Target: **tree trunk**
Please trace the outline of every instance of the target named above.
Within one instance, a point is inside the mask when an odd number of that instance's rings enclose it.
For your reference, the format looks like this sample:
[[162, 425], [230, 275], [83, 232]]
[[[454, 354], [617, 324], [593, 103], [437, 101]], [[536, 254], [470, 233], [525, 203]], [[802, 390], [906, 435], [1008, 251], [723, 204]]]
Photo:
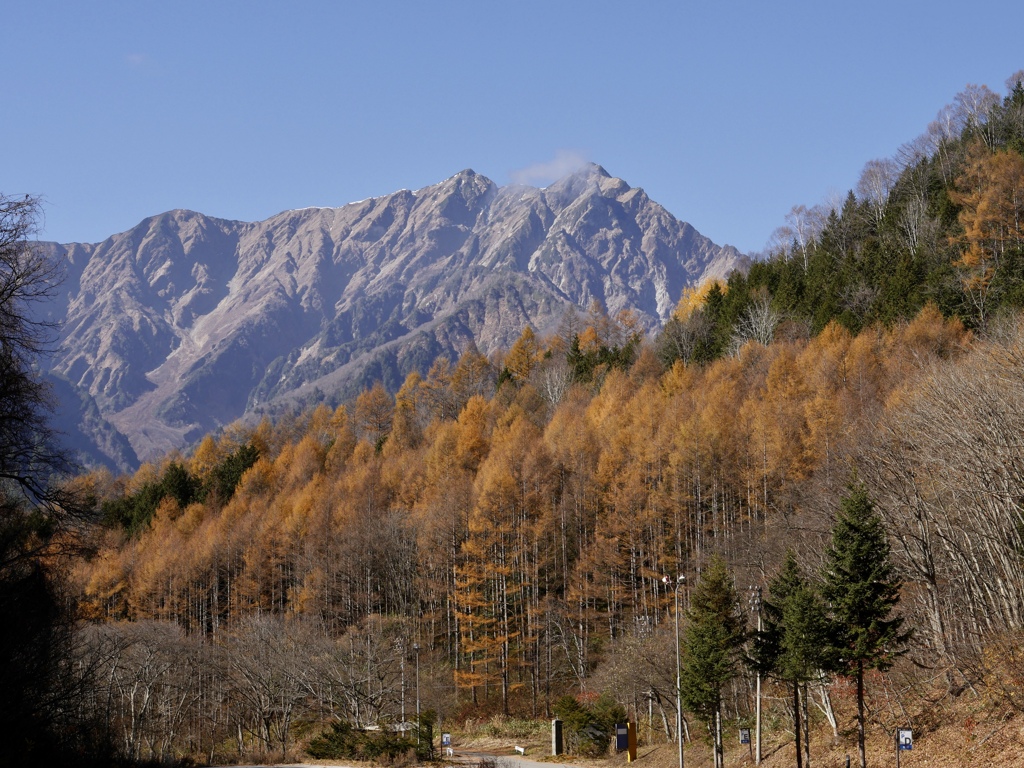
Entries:
[[799, 682], [793, 681], [793, 702], [794, 724], [795, 742], [796, 768], [802, 768], [803, 764], [803, 758], [801, 738], [801, 718], [800, 695]]
[[863, 661], [858, 661], [857, 673], [858, 735], [858, 743], [861, 768], [867, 768], [865, 741], [864, 689], [864, 666]]
[[724, 756], [723, 739], [721, 717], [721, 707], [719, 706], [715, 714], [715, 734], [714, 736], [715, 768], [724, 768]]
[[825, 715], [830, 725], [833, 732], [833, 743], [837, 742], [839, 738], [838, 723], [831, 701], [828, 685], [825, 681], [819, 684], [819, 692], [822, 702], [820, 709]]
[[810, 727], [809, 706], [808, 702], [809, 698], [809, 692], [808, 683], [804, 682], [802, 690], [802, 702], [801, 706], [804, 725], [804, 740], [805, 768], [810, 768], [811, 763], [810, 754]]

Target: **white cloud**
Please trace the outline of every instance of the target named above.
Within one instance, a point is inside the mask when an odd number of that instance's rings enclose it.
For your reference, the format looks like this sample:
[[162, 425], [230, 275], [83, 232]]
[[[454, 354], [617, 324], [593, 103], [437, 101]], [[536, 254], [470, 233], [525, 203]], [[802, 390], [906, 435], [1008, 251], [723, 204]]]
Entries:
[[558, 149], [551, 161], [533, 164], [520, 170], [512, 171], [509, 175], [513, 183], [537, 186], [545, 186], [582, 168], [589, 161], [581, 151], [575, 150]]

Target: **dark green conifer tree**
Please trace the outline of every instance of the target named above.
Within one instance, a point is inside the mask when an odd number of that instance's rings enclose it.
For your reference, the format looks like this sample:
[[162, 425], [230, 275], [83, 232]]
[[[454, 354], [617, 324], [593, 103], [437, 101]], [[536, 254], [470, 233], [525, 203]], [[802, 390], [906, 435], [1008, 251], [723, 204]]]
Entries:
[[890, 558], [890, 548], [884, 525], [863, 485], [855, 480], [843, 501], [832, 533], [831, 544], [825, 554], [822, 593], [831, 611], [833, 670], [856, 679], [858, 743], [862, 768], [866, 768], [864, 693], [864, 672], [870, 669], [887, 670], [905, 649], [910, 633], [902, 631], [903, 618], [893, 613], [900, 600], [901, 581]]
[[716, 281], [706, 295], [702, 309], [710, 329], [709, 333], [697, 343], [693, 356], [693, 361], [697, 363], [706, 363], [716, 359], [721, 356], [725, 348], [726, 341], [732, 330], [724, 316], [725, 293]]
[[733, 581], [722, 559], [716, 556], [702, 575], [693, 593], [687, 615], [687, 625], [682, 642], [683, 656], [680, 674], [680, 691], [683, 704], [706, 723], [713, 737], [716, 768], [723, 766], [722, 730], [721, 717], [723, 688], [735, 675], [740, 656], [740, 649], [745, 639], [745, 629]]
[[770, 595], [763, 605], [764, 618], [762, 629], [755, 635], [751, 662], [755, 669], [761, 673], [787, 683], [791, 688], [793, 700], [794, 730], [796, 744], [797, 768], [802, 766], [801, 738], [804, 740], [804, 750], [809, 753], [807, 730], [801, 728], [801, 711], [806, 711], [807, 682], [821, 679], [823, 671], [833, 666], [829, 652], [830, 627], [825, 606], [815, 588], [804, 576], [791, 549], [779, 573], [769, 586]]

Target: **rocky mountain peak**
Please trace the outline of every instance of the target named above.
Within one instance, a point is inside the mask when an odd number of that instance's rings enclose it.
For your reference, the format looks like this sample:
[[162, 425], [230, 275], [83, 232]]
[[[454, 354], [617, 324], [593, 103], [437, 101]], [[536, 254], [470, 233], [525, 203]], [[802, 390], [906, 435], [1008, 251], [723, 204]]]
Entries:
[[121, 433], [142, 460], [185, 445], [237, 418], [275, 412], [323, 396], [339, 403], [376, 379], [395, 389], [410, 370], [425, 372], [437, 355], [456, 359], [470, 342], [486, 353], [510, 345], [528, 323], [540, 334], [553, 330], [569, 307], [584, 309], [597, 298], [612, 312], [629, 307], [651, 332], [666, 320], [685, 287], [729, 271], [743, 261], [736, 250], [715, 245], [636, 189], [592, 163], [546, 187], [499, 186], [468, 168], [437, 184], [333, 208], [288, 210], [259, 223], [228, 221], [185, 210], [168, 211], [100, 243], [51, 246], [73, 262], [58, 305], [64, 312], [64, 331], [51, 368], [110, 429], [104, 434]]

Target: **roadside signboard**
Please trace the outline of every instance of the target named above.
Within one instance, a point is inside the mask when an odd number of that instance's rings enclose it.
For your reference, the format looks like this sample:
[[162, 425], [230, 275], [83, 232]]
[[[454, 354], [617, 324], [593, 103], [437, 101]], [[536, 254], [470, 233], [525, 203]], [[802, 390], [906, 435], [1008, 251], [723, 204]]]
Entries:
[[908, 728], [898, 728], [896, 734], [896, 767], [900, 768], [902, 751], [912, 750], [913, 746], [913, 737], [912, 730]]
[[901, 750], [911, 750], [913, 747], [913, 738], [912, 729], [898, 729], [898, 748]]
[[740, 744], [750, 744], [751, 739], [750, 736], [750, 728], [741, 728], [739, 732]]

